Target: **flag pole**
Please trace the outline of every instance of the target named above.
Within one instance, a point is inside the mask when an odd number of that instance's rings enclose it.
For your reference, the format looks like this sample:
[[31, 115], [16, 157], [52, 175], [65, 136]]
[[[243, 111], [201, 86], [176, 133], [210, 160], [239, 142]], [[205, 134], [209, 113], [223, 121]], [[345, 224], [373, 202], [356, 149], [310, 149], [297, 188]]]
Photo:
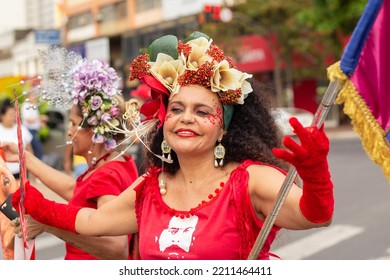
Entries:
[[[267, 238], [279, 212], [297, 175], [295, 167], [291, 166], [282, 185], [275, 202], [271, 212], [266, 218], [262, 227], [257, 237], [253, 247], [248, 257], [248, 260], [256, 260]], [[335, 100], [337, 96], [343, 85], [343, 83], [336, 79], [331, 81], [317, 110], [313, 118], [312, 125], [317, 127], [317, 129], [321, 127]]]
[[20, 172], [20, 200], [19, 205], [20, 219], [20, 223], [22, 231], [22, 236], [24, 248], [23, 250], [24, 260], [28, 259], [27, 258], [26, 249], [30, 249], [27, 243], [27, 224], [25, 220], [25, 211], [24, 207], [25, 191], [25, 184], [27, 181], [27, 174], [25, 162], [25, 155], [23, 141], [20, 116], [19, 109], [18, 98], [16, 94], [16, 90], [14, 88], [14, 96], [16, 116], [17, 131], [18, 145], [19, 160]]

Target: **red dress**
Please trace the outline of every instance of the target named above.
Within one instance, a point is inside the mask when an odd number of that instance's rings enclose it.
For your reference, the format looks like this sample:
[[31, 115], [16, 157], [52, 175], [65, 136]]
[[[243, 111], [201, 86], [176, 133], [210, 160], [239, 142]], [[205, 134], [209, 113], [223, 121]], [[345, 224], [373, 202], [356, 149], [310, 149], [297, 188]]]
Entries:
[[[95, 171], [92, 176], [82, 180], [84, 174], [77, 179], [76, 184], [72, 198], [68, 202], [69, 205], [87, 207], [97, 209], [97, 198], [106, 195], [113, 195], [117, 196], [133, 183], [133, 182], [138, 176], [137, 168], [133, 159], [129, 156], [125, 156], [126, 161], [118, 161], [116, 160], [108, 162], [97, 169]], [[66, 244], [66, 251], [65, 260], [96, 260], [97, 258], [67, 243]], [[129, 243], [132, 236], [129, 234]]]
[[[247, 259], [257, 236], [263, 224], [256, 216], [248, 194], [248, 183], [249, 175], [246, 169], [250, 164], [259, 164], [247, 159], [237, 167], [231, 174], [228, 180], [224, 183], [199, 206], [188, 211], [176, 211], [165, 204], [159, 191], [158, 181], [157, 177], [160, 170], [156, 168], [152, 169], [143, 181], [135, 189], [137, 194], [136, 203], [136, 212], [139, 229], [140, 259], [181, 259], [186, 260], [197, 259], [206, 260], [210, 259], [223, 260]], [[259, 256], [259, 259], [269, 259], [269, 250], [279, 228], [274, 226], [271, 230]]]

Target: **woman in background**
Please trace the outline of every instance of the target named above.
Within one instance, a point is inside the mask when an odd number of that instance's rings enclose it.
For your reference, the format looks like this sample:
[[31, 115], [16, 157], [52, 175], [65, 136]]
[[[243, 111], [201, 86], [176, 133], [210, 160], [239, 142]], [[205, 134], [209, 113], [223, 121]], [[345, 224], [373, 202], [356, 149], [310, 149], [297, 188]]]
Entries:
[[[122, 116], [125, 111], [125, 103], [117, 87], [118, 77], [114, 69], [105, 63], [97, 60], [92, 61], [82, 60], [71, 72], [73, 104], [70, 111], [68, 134], [69, 140], [67, 144], [71, 146], [74, 154], [85, 158], [89, 168], [76, 179], [51, 167], [40, 160], [30, 152], [26, 152], [26, 168], [47, 187], [66, 201], [69, 206], [76, 207], [87, 207], [93, 209], [98, 209], [116, 197], [128, 187], [138, 176], [136, 165], [131, 157], [122, 153], [117, 147], [124, 136], [111, 131], [113, 127], [122, 127]], [[125, 234], [118, 236], [85, 237], [55, 226], [49, 226], [38, 222], [28, 216], [28, 239], [33, 238], [44, 232], [52, 234], [66, 242], [66, 260], [95, 259], [128, 259], [133, 257], [131, 251], [130, 246], [132, 235]], [[40, 207], [41, 213], [53, 214], [53, 210], [45, 207]], [[64, 49], [48, 49], [48, 55], [54, 55]], [[71, 222], [64, 220], [64, 224]], [[64, 95], [68, 93], [64, 91]]]

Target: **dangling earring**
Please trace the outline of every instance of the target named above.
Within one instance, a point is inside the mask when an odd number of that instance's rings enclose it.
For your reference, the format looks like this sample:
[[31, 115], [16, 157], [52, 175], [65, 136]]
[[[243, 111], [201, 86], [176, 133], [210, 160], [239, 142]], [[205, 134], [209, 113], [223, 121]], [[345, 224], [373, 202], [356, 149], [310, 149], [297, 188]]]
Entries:
[[163, 195], [163, 197], [166, 193], [167, 192], [166, 187], [166, 182], [162, 179], [160, 179], [159, 182], [159, 186], [161, 195]]
[[[164, 139], [161, 144], [162, 156], [163, 158], [169, 160], [167, 161], [171, 161], [168, 163], [172, 163], [171, 156], [171, 149], [165, 139]], [[166, 186], [166, 182], [162, 179], [160, 179], [159, 182], [159, 186], [161, 195], [164, 196], [167, 192]], [[162, 160], [162, 172], [164, 172], [164, 164], [165, 160]]]
[[[91, 160], [91, 165], [95, 165], [97, 161], [97, 159], [94, 155]], [[93, 143], [89, 151], [88, 152], [89, 155], [93, 155], [92, 154]]]
[[166, 141], [167, 140], [163, 140], [161, 144], [162, 156], [165, 158], [169, 160], [171, 160], [171, 149]]
[[215, 167], [222, 167], [224, 163], [223, 161], [225, 156], [225, 149], [223, 145], [221, 144], [222, 138], [220, 141], [219, 139], [219, 144], [215, 147], [214, 152], [215, 159], [214, 164]]

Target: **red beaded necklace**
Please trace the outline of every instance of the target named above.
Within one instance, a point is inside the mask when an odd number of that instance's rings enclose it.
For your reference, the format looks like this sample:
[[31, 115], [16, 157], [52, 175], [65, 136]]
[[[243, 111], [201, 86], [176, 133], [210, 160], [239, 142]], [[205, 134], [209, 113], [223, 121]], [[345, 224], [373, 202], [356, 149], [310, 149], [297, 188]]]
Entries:
[[155, 205], [156, 209], [160, 211], [164, 214], [168, 214], [173, 215], [177, 217], [180, 217], [181, 219], [188, 218], [193, 215], [197, 211], [203, 207], [207, 205], [216, 199], [219, 195], [225, 183], [221, 181], [219, 187], [214, 190], [214, 194], [209, 194], [208, 196], [208, 200], [203, 200], [197, 205], [199, 206], [194, 207], [187, 211], [182, 211], [171, 208], [163, 202], [161, 194], [157, 185], [154, 189], [153, 187], [150, 192], [151, 196], [151, 200], [154, 205]]
[[107, 152], [107, 153], [100, 157], [95, 163], [90, 165], [88, 169], [82, 174], [79, 176], [77, 180], [82, 180], [86, 174], [87, 174], [91, 171], [95, 169], [97, 165], [100, 161], [105, 160], [111, 155], [111, 152]]

